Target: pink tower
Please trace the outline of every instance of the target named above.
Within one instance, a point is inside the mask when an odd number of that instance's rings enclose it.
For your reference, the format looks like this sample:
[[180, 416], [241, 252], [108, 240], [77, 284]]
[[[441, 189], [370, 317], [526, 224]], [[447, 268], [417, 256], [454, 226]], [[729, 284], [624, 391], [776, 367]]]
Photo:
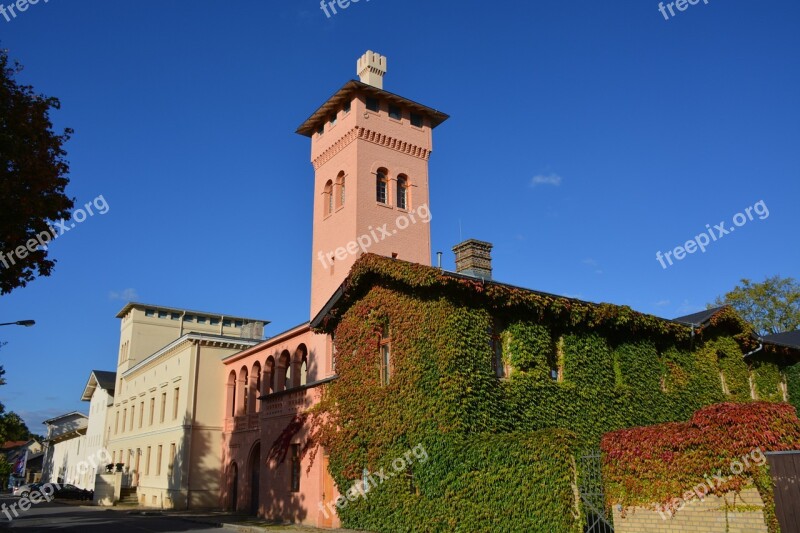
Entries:
[[347, 275], [355, 261], [364, 251], [428, 265], [431, 261], [428, 161], [432, 150], [432, 130], [450, 117], [445, 114], [384, 90], [383, 81], [387, 64], [386, 57], [369, 51], [356, 62], [360, 81], [349, 81], [298, 128], [297, 133], [311, 138], [311, 161], [315, 170], [311, 297], [311, 318], [321, 310]]

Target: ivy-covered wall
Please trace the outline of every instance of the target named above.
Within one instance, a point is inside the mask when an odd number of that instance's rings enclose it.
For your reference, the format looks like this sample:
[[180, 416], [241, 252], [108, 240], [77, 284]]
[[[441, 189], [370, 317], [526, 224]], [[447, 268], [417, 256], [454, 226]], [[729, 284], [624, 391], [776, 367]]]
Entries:
[[[575, 452], [597, 447], [603, 434], [622, 428], [688, 420], [699, 408], [723, 401], [749, 401], [753, 385], [761, 399], [778, 400], [782, 397], [779, 362], [756, 354], [748, 364], [742, 356], [755, 348], [748, 326], [731, 313], [721, 313], [706, 330], [691, 331], [689, 327], [632, 311], [626, 307], [593, 304], [452, 276], [433, 268], [366, 255], [356, 263], [345, 285], [345, 292], [318, 329], [335, 335], [337, 380], [327, 386], [322, 402], [310, 413], [311, 445], [328, 448], [331, 472], [342, 493], [363, 475], [364, 469], [374, 472], [417, 445], [424, 445], [430, 459], [389, 480], [375, 491], [339, 510], [344, 526], [382, 531], [578, 531], [581, 521], [575, 514]], [[493, 369], [494, 346], [499, 338], [511, 375], [499, 380]], [[391, 347], [390, 384], [381, 384], [381, 344]]]
[[787, 389], [790, 403], [792, 403], [800, 412], [800, 363], [784, 368], [784, 372], [786, 379]]
[[655, 504], [660, 513], [670, 515], [681, 510], [687, 502], [703, 498], [710, 493], [721, 495], [755, 485], [765, 505], [764, 511], [766, 524], [772, 533], [780, 530], [775, 517], [774, 495], [765, 452], [795, 449], [800, 442], [800, 424], [794, 407], [784, 403], [753, 402], [749, 403], [723, 403], [703, 408], [696, 413], [689, 422], [665, 424], [622, 430], [605, 435], [602, 440], [606, 494], [609, 505], [651, 507]]

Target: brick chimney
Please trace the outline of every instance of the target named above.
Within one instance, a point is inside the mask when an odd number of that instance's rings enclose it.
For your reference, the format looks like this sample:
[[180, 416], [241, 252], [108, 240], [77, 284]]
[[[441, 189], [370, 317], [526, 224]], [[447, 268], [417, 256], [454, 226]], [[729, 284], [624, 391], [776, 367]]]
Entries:
[[453, 247], [453, 251], [456, 256], [456, 271], [457, 273], [488, 280], [492, 279], [491, 251], [494, 246], [490, 243], [474, 239], [470, 239]]
[[379, 89], [383, 89], [383, 78], [387, 70], [387, 58], [377, 53], [368, 50], [357, 62], [357, 72], [360, 78], [361, 82], [371, 85]]

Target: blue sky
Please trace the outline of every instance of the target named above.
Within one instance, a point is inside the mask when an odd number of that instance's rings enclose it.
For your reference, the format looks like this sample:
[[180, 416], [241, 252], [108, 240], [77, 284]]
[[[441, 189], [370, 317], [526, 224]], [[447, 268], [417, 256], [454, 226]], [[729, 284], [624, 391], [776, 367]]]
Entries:
[[[150, 303], [267, 318], [270, 336], [307, 319], [311, 260], [312, 170], [307, 139], [294, 134], [295, 128], [355, 73], [355, 60], [368, 48], [389, 56], [389, 69], [384, 88], [452, 115], [436, 132], [430, 169], [433, 251], [444, 251], [445, 268], [453, 268], [451, 247], [463, 236], [493, 241], [495, 277], [501, 281], [590, 300], [613, 302], [670, 318], [698, 310], [745, 277], [758, 280], [771, 275], [798, 277], [800, 141], [800, 4], [793, 1], [708, 0], [664, 20], [653, 0], [522, 2], [363, 0], [327, 19], [316, 0], [126, 2], [53, 0], [35, 5], [8, 22], [0, 17], [0, 45], [26, 66], [19, 79], [62, 101], [54, 123], [76, 129], [68, 148], [72, 180], [68, 191], [81, 205], [103, 194], [110, 211], [87, 219], [50, 247], [58, 263], [53, 275], [0, 298], [0, 322], [35, 318], [36, 328], [2, 327], [0, 361], [7, 373], [0, 400], [38, 432], [47, 416], [89, 407], [79, 399], [91, 369], [115, 369], [118, 349], [118, 311], [129, 297]], [[770, 212], [664, 270], [654, 255], [677, 246], [762, 200]]]

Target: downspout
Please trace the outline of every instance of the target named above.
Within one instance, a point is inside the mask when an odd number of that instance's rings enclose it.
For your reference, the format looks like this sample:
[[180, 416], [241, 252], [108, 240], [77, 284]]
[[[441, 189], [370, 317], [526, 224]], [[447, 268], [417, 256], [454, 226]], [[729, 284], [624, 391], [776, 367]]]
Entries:
[[748, 353], [743, 355], [743, 359], [745, 359], [749, 356], [754, 354], [762, 350], [763, 348], [763, 343], [759, 343], [759, 347], [752, 351]]

